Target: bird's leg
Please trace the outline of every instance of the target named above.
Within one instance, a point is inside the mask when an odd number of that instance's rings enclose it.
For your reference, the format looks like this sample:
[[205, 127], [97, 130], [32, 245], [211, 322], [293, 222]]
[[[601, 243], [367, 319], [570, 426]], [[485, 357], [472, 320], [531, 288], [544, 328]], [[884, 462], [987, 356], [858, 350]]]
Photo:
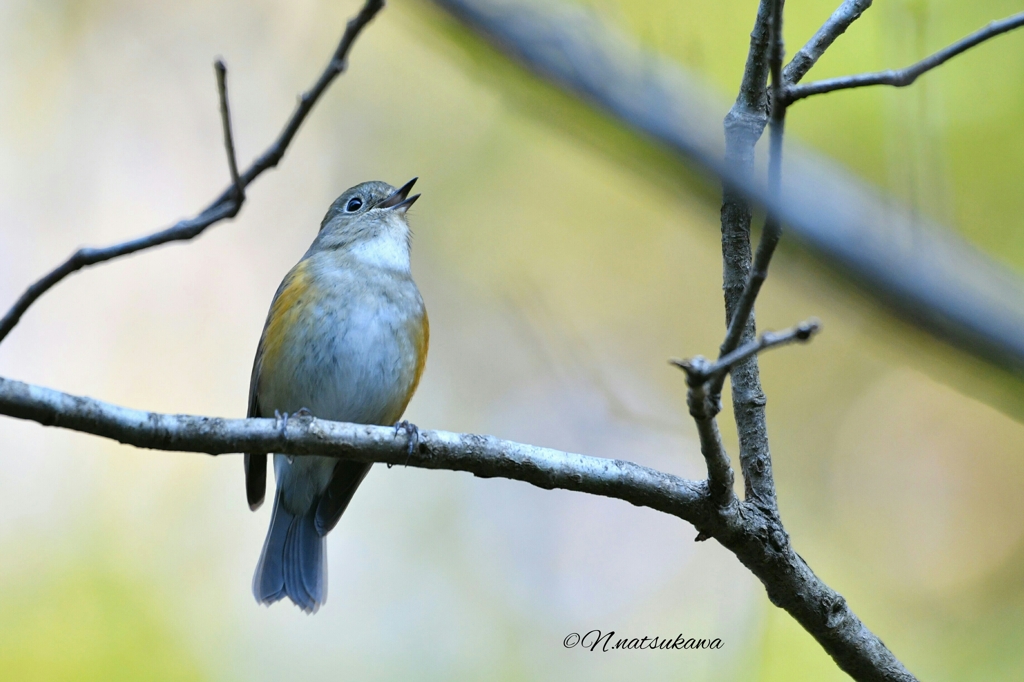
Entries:
[[[276, 419], [282, 422], [281, 429], [282, 436], [284, 436], [286, 431], [289, 418], [289, 413], [285, 412], [281, 413], [276, 409], [274, 413]], [[293, 456], [289, 455], [286, 455], [289, 463], [293, 463]]]
[[394, 426], [396, 438], [400, 431], [404, 431], [408, 440], [407, 443], [407, 455], [405, 465], [407, 467], [410, 456], [416, 451], [419, 444], [419, 430], [417, 426], [405, 420], [397, 422]]

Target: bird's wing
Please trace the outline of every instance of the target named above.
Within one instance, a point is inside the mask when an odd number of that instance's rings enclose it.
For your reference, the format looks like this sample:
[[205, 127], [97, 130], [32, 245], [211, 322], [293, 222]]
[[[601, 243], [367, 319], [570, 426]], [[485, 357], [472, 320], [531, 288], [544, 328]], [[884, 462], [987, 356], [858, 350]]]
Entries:
[[[244, 457], [244, 464], [247, 500], [251, 510], [256, 510], [262, 503], [265, 497], [267, 466], [267, 455], [246, 453]], [[249, 391], [248, 418], [263, 416], [259, 404], [258, 387], [263, 348], [263, 338], [261, 337], [254, 360]]]
[[[302, 300], [309, 287], [307, 260], [304, 258], [284, 277], [275, 294], [257, 349], [251, 377], [249, 398], [248, 417], [260, 417], [264, 416], [260, 403], [259, 388], [264, 361], [268, 354], [273, 357], [278, 357], [282, 344], [286, 338], [289, 324], [294, 322], [293, 316], [289, 315]], [[246, 453], [244, 457], [247, 499], [252, 510], [258, 509], [265, 497], [267, 462], [267, 454], [254, 454]]]

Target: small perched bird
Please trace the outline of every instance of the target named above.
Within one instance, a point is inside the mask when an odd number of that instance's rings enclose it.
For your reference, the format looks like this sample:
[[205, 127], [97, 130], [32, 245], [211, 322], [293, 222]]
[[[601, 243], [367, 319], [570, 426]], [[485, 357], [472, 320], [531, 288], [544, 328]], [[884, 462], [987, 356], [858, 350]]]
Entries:
[[[330, 420], [414, 428], [404, 422], [397, 424], [417, 386], [425, 365], [430, 330], [424, 304], [410, 273], [410, 233], [406, 212], [420, 195], [408, 196], [416, 177], [397, 190], [385, 182], [365, 182], [346, 191], [331, 205], [309, 250], [283, 279], [274, 297], [256, 353], [251, 379], [248, 417], [270, 417], [302, 414]], [[325, 537], [339, 519], [371, 465], [328, 457], [273, 455], [277, 487], [270, 526], [252, 582], [257, 602], [270, 605], [286, 596], [307, 613], [314, 613], [327, 597]], [[245, 454], [246, 494], [252, 510], [259, 507], [265, 496], [267, 456]]]

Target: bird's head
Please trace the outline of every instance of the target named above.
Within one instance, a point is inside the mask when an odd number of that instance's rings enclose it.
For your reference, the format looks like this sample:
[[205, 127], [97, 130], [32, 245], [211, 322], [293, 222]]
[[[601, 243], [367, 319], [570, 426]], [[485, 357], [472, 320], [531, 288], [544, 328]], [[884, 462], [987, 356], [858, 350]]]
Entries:
[[322, 221], [320, 231], [310, 250], [346, 250], [356, 257], [375, 265], [394, 266], [395, 260], [408, 262], [410, 232], [406, 212], [421, 195], [408, 196], [417, 178], [413, 178], [399, 189], [380, 181], [364, 182], [349, 189], [333, 202]]

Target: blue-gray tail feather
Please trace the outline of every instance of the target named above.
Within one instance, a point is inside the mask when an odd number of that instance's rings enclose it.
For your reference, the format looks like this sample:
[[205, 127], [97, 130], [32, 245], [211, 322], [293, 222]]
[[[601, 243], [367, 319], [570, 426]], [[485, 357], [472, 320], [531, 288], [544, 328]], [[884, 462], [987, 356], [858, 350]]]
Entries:
[[288, 512], [281, 503], [281, 496], [279, 491], [275, 498], [274, 508], [269, 530], [253, 580], [253, 593], [259, 603], [270, 604], [287, 596], [297, 605], [308, 613], [314, 613], [326, 599], [326, 567], [325, 538], [318, 534], [315, 523], [317, 504], [301, 517]]

